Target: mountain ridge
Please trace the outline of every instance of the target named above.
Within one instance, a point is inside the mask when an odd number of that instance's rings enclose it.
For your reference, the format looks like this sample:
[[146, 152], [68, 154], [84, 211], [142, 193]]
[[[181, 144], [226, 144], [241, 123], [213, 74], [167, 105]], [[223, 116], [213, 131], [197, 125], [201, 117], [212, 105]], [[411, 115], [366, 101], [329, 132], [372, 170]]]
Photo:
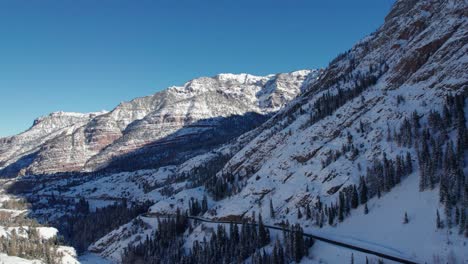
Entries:
[[[190, 123], [204, 119], [218, 117], [227, 117], [231, 115], [241, 115], [248, 112], [254, 112], [263, 115], [276, 111], [299, 92], [307, 76], [313, 79], [319, 72], [312, 70], [302, 70], [284, 74], [268, 75], [263, 77], [246, 74], [219, 74], [213, 77], [200, 77], [187, 82], [182, 86], [172, 86], [162, 91], [149, 96], [136, 98], [130, 101], [120, 103], [117, 107], [110, 111], [83, 114], [77, 113], [55, 112], [35, 120], [31, 128], [18, 135], [0, 139], [0, 166], [7, 175], [34, 173], [47, 173], [85, 170], [90, 171], [105, 167], [112, 155], [126, 153], [170, 134]], [[108, 151], [116, 153], [99, 153], [102, 151]], [[121, 144], [110, 150], [114, 144]]]

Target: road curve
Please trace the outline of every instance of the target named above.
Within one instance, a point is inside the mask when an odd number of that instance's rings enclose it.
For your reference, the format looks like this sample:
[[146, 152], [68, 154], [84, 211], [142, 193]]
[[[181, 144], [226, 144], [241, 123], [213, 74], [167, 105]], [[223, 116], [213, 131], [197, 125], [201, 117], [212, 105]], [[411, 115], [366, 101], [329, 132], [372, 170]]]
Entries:
[[[381, 258], [401, 263], [408, 264], [420, 264], [413, 260], [406, 259], [399, 257], [383, 253], [357, 246], [351, 244], [338, 241], [321, 236], [307, 233], [303, 233], [304, 236], [318, 240], [326, 243], [361, 252], [377, 256]], [[232, 224], [230, 223], [238, 224], [242, 224], [244, 223], [233, 221], [225, 221], [209, 219], [196, 216], [187, 216], [187, 218], [198, 221], [202, 222], [224, 224]], [[174, 217], [174, 215], [160, 215], [149, 213], [145, 213], [140, 216], [151, 218], [156, 218], [158, 217], [163, 218]], [[264, 226], [270, 229], [278, 230], [282, 231], [283, 229], [282, 227], [267, 225], [265, 224]], [[247, 223], [251, 225], [257, 226], [259, 224], [253, 223]], [[288, 232], [292, 231], [288, 229], [284, 230]]]

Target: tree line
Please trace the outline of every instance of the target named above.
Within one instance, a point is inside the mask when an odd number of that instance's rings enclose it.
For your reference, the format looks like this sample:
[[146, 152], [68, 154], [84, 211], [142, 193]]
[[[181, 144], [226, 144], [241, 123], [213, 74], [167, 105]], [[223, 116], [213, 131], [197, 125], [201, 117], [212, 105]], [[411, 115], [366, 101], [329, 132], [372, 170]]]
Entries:
[[117, 203], [102, 208], [98, 208], [94, 211], [90, 211], [89, 203], [82, 197], [78, 202], [74, 204], [74, 211], [71, 212], [55, 220], [53, 224], [58, 228], [65, 242], [75, 248], [78, 252], [82, 252], [86, 250], [88, 246], [99, 239], [120, 226], [127, 223], [139, 215], [147, 211], [150, 205], [148, 202], [137, 204], [133, 204], [129, 205], [125, 200], [121, 203]]
[[272, 242], [269, 229], [264, 225], [261, 214], [255, 219], [254, 213], [250, 220], [244, 219], [241, 225], [230, 223], [228, 230], [224, 224], [218, 224], [209, 237], [204, 237], [202, 241], [195, 240], [187, 252], [183, 250], [184, 234], [189, 234], [193, 228], [186, 216], [177, 210], [176, 217], [171, 219], [158, 219], [158, 228], [151, 236], [147, 236], [143, 242], [133, 245], [129, 245], [124, 251], [122, 258], [122, 263], [181, 263], [185, 264], [210, 263], [241, 263], [250, 258], [252, 263], [271, 264], [289, 263], [293, 261], [299, 262], [304, 256], [308, 255], [308, 250], [313, 244], [312, 240], [303, 236], [303, 230], [299, 224], [290, 226], [288, 222], [283, 225], [283, 240], [276, 239], [271, 253], [263, 249]]

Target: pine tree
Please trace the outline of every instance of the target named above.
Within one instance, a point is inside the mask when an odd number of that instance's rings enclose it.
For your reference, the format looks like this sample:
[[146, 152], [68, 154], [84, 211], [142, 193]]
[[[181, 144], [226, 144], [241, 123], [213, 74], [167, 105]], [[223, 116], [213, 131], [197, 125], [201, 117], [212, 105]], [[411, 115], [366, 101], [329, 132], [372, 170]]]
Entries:
[[325, 216], [324, 213], [323, 209], [322, 208], [320, 215], [319, 227], [322, 228], [323, 226]]
[[406, 224], [410, 221], [409, 220], [408, 217], [407, 212], [405, 212], [404, 217], [403, 223]]
[[311, 204], [307, 203], [306, 208], [306, 217], [307, 219], [311, 219], [312, 218], [312, 214], [311, 210], [310, 205]]
[[284, 262], [284, 255], [282, 247], [279, 241], [280, 240], [276, 240], [273, 250], [273, 254], [272, 261], [273, 264], [283, 264]]
[[206, 195], [203, 196], [202, 205], [202, 213], [203, 213], [207, 212], [208, 208], [208, 204], [207, 197]]
[[344, 219], [344, 213], [345, 207], [344, 209], [345, 204], [345, 200], [343, 192], [340, 192], [339, 195], [339, 205], [338, 218], [339, 222], [342, 222]]
[[305, 244], [303, 236], [303, 231], [300, 225], [298, 224], [297, 224], [293, 226], [293, 246], [294, 244], [293, 251], [294, 259], [298, 264], [304, 255], [305, 251]]
[[411, 155], [408, 151], [406, 154], [406, 163], [405, 161], [406, 172], [405, 174], [407, 175], [412, 173], [413, 172], [413, 168]]
[[366, 202], [364, 209], [364, 214], [368, 214], [369, 212], [369, 210]]
[[302, 218], [302, 214], [300, 208], [301, 207], [296, 208], [298, 209], [297, 214], [297, 218], [300, 219]]
[[452, 206], [451, 202], [446, 202], [445, 205], [444, 210], [445, 208], [446, 221], [447, 227], [450, 228], [452, 227]]
[[466, 220], [465, 223], [465, 229], [464, 227], [465, 231], [464, 229], [465, 234], [465, 238], [466, 236], [468, 239], [468, 220]]
[[363, 176], [361, 176], [360, 181], [360, 188], [359, 186], [360, 192], [360, 200], [361, 204], [366, 204], [368, 200], [367, 193], [368, 191], [366, 182]]
[[268, 244], [270, 240], [269, 233], [268, 229], [265, 227], [262, 219], [262, 215], [260, 214], [259, 213], [258, 226], [258, 231], [260, 243], [261, 248], [262, 247]]
[[464, 234], [463, 233], [467, 223], [466, 214], [465, 210], [463, 208], [461, 211], [460, 221], [460, 225], [459, 232], [460, 234]]
[[270, 199], [270, 216], [273, 220], [275, 217], [275, 213], [272, 201], [272, 199]]
[[437, 229], [441, 229], [442, 227], [442, 223], [440, 217], [439, 211], [437, 209], [436, 214], [436, 225]]
[[395, 184], [399, 184], [401, 182], [401, 178], [403, 175], [404, 174], [404, 170], [402, 162], [402, 158], [398, 155], [396, 158], [396, 163], [395, 180]]
[[423, 192], [428, 184], [431, 174], [431, 163], [430, 165], [431, 158], [427, 141], [426, 140], [422, 140], [422, 144], [421, 149], [418, 154], [418, 158], [420, 166], [419, 188], [419, 191]]
[[354, 209], [358, 207], [359, 203], [359, 199], [357, 189], [355, 185], [353, 185], [352, 194], [351, 203], [351, 207]]

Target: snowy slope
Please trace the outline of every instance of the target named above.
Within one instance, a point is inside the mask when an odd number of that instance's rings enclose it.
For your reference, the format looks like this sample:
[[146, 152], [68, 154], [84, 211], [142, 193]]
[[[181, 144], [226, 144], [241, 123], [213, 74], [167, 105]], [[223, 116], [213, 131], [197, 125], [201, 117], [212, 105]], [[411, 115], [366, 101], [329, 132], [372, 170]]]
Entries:
[[[158, 99], [145, 98], [129, 107], [141, 109], [114, 127], [125, 133], [85, 162], [91, 170], [106, 163], [107, 157], [145, 144], [144, 139], [159, 139], [155, 131], [176, 129], [186, 122], [186, 113], [191, 112], [190, 120], [199, 120], [207, 117], [251, 111], [264, 113], [276, 111], [288, 101], [292, 101], [260, 126], [210, 151], [203, 151], [187, 158], [180, 164], [149, 170], [101, 175], [81, 184], [72, 186], [64, 195], [125, 197], [134, 200], [152, 200], [154, 204], [149, 211], [156, 213], [172, 213], [178, 208], [187, 209], [189, 199], [208, 196], [210, 210], [203, 216], [208, 218], [229, 219], [261, 213], [265, 222], [274, 224], [287, 220], [291, 223], [300, 222], [306, 231], [379, 251], [428, 263], [468, 263], [467, 239], [458, 233], [456, 228], [435, 229], [436, 210], [442, 212], [437, 189], [420, 192], [418, 182], [420, 171], [416, 149], [387, 139], [388, 135], [400, 130], [405, 119], [411, 119], [413, 112], [417, 111], [422, 126], [427, 126], [431, 111], [442, 112], [447, 96], [466, 94], [468, 86], [468, 20], [466, 1], [446, 0], [413, 1], [399, 0], [379, 29], [336, 58], [319, 76], [318, 80], [305, 72], [263, 77], [223, 74], [210, 78], [195, 79], [182, 87], [171, 87], [165, 95], [180, 98], [169, 106], [145, 111], [138, 107], [154, 99], [150, 105], [157, 105]], [[369, 214], [364, 215], [362, 204], [341, 222], [318, 228], [312, 220], [297, 217], [299, 209], [303, 211], [307, 204], [314, 205], [318, 200], [327, 205], [337, 202], [340, 191], [353, 184], [358, 185], [361, 177], [375, 161], [407, 154], [411, 154], [414, 170], [391, 190], [385, 191], [380, 199], [374, 197], [368, 201]], [[89, 248], [107, 258], [118, 261], [123, 248], [130, 243], [138, 243], [138, 235], [150, 233], [151, 228], [143, 229], [133, 228], [131, 222], [111, 232]], [[350, 259], [350, 251], [319, 243], [311, 249], [311, 263], [347, 263]], [[132, 112], [118, 109], [104, 116], [109, 120], [114, 116], [123, 117]], [[216, 199], [213, 186], [219, 182], [227, 191]], [[446, 138], [456, 141], [455, 127], [448, 127]], [[190, 127], [179, 131], [174, 134], [184, 136], [192, 133], [194, 128]], [[355, 253], [356, 263], [364, 262], [365, 255]], [[222, 99], [216, 96], [220, 84], [225, 88]], [[212, 181], [196, 182], [198, 173]], [[202, 238], [205, 234], [198, 227], [195, 234]], [[47, 193], [57, 186], [51, 185], [41, 191]], [[270, 200], [276, 216], [270, 218]], [[410, 223], [402, 224], [405, 211]], [[301, 94], [295, 99], [290, 87]], [[223, 100], [223, 104], [210, 104], [217, 99]], [[58, 180], [54, 183], [66, 186], [67, 182]], [[203, 170], [214, 167], [213, 175]], [[352, 145], [353, 151], [343, 150]], [[465, 118], [468, 109], [465, 101]], [[93, 122], [105, 122], [96, 118]]]
[[156, 218], [139, 217], [131, 222], [122, 226], [108, 234], [94, 243], [89, 247], [89, 251], [96, 253], [99, 253], [99, 255], [114, 262], [120, 262], [124, 249], [129, 245], [136, 243], [138, 243], [143, 239], [150, 235], [157, 226], [158, 223]]
[[[419, 262], [436, 263], [435, 259], [439, 258], [442, 263], [466, 263], [468, 259], [468, 242], [466, 238], [458, 234], [458, 228], [446, 229], [437, 229], [435, 219], [436, 210], [443, 211], [443, 207], [439, 205], [437, 190], [418, 192], [418, 175], [413, 174], [388, 194], [379, 199], [372, 200], [369, 204], [369, 214], [365, 216], [362, 205], [343, 223], [335, 227], [327, 226], [319, 230], [315, 228], [305, 229], [311, 233], [322, 234], [340, 240], [363, 246], [391, 254], [417, 260]], [[408, 212], [409, 223], [403, 224], [404, 212]], [[322, 256], [327, 259], [326, 255], [322, 255], [319, 249], [313, 249], [312, 253]]]
[[[421, 116], [421, 122], [425, 125], [430, 111], [441, 112], [447, 95], [466, 92], [468, 75], [467, 34], [466, 1], [398, 1], [382, 27], [351, 49], [334, 60], [317, 81], [306, 88], [304, 93], [258, 129], [245, 135], [249, 140], [247, 145], [238, 150], [218, 174], [219, 178], [233, 175], [234, 181], [228, 185], [233, 191], [232, 195], [217, 202], [206, 216], [220, 218], [249, 215], [253, 212], [262, 213], [265, 219], [269, 214], [269, 200], [273, 200], [275, 213], [282, 218], [268, 221], [276, 222], [287, 219], [293, 222], [305, 220], [297, 220], [297, 209], [308, 203], [315, 204], [318, 194], [324, 203], [335, 203], [341, 187], [359, 183], [359, 178], [374, 159], [382, 159], [384, 153], [391, 159], [408, 152], [412, 154], [416, 165], [416, 151], [386, 140], [388, 128], [398, 130], [406, 116], [409, 120], [414, 110]], [[454, 243], [446, 247], [440, 246], [447, 242], [446, 236], [438, 234], [434, 229], [435, 211], [439, 207], [437, 194], [433, 192], [419, 194], [418, 189], [413, 187], [414, 175], [400, 183], [407, 188], [411, 188], [412, 193], [402, 193], [402, 197], [416, 202], [408, 205], [403, 198], [387, 205], [395, 209], [405, 207], [417, 224], [419, 216], [431, 223], [413, 229], [414, 237], [424, 232], [427, 244], [407, 240], [407, 230], [411, 229], [412, 225], [400, 227], [403, 212], [395, 212], [397, 220], [386, 220], [394, 229], [389, 228], [387, 233], [374, 232], [368, 239], [371, 243], [375, 240], [385, 245], [397, 248], [404, 255], [432, 262], [432, 254], [438, 254], [444, 258], [452, 252], [460, 259], [466, 259], [465, 249], [462, 245], [467, 239], [453, 234]], [[357, 96], [350, 99], [329, 115], [317, 120], [310, 119], [319, 112], [314, 107], [324, 94], [338, 94], [338, 88], [345, 89], [356, 87], [356, 81], [367, 77], [376, 79]], [[358, 154], [346, 153], [335, 159], [330, 157], [348, 143], [350, 136], [354, 145], [358, 150]], [[155, 212], [166, 211], [165, 207], [159, 208], [160, 201], [150, 209]], [[367, 219], [361, 219], [354, 225], [366, 228]], [[355, 217], [345, 221], [342, 226], [350, 225]], [[386, 200], [375, 202], [374, 207], [381, 206]], [[393, 190], [387, 196], [393, 197], [399, 193]], [[390, 232], [395, 235], [388, 239]], [[336, 232], [343, 230], [338, 227]]]

